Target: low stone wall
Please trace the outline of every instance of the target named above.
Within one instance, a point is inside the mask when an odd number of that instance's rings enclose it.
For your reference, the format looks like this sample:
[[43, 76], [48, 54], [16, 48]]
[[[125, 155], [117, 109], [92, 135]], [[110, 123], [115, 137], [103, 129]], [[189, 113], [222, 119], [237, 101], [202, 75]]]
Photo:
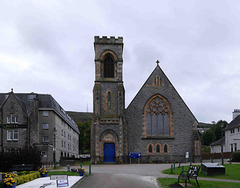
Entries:
[[[219, 159], [223, 158], [222, 157], [222, 154], [220, 153], [213, 153], [211, 154], [202, 154], [202, 160]], [[225, 152], [224, 154], [223, 152], [223, 157], [226, 158], [231, 158], [231, 156], [232, 152]]]

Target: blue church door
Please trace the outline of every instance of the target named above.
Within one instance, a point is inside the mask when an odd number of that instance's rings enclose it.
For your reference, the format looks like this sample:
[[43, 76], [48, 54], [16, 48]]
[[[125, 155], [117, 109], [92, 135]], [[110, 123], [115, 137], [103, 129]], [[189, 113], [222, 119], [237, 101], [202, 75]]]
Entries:
[[104, 143], [104, 162], [115, 162], [115, 144], [113, 143]]

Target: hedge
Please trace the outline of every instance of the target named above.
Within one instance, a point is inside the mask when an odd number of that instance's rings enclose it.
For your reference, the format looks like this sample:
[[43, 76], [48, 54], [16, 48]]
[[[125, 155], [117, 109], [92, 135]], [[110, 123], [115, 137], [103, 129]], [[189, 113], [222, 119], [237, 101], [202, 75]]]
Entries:
[[14, 178], [17, 182], [17, 185], [19, 185], [33, 180], [40, 177], [40, 173], [37, 171], [35, 172], [33, 172], [29, 174], [18, 176]]
[[232, 156], [231, 157], [233, 162], [240, 162], [240, 151], [239, 151], [232, 153]]

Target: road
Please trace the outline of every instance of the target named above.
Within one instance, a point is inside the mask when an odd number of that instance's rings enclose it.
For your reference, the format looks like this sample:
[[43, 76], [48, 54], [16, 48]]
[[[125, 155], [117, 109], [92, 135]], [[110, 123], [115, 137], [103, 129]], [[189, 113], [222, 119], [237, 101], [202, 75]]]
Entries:
[[[105, 188], [136, 188], [134, 187], [141, 188], [155, 188], [160, 187], [156, 179], [158, 177], [165, 177], [165, 175], [161, 173], [161, 171], [170, 167], [170, 164], [134, 164], [130, 165], [92, 165], [92, 175], [87, 177], [84, 181], [80, 182], [72, 188], [100, 188], [98, 187]], [[88, 166], [84, 166], [87, 172], [89, 171]]]
[[78, 184], [79, 185], [74, 186], [74, 188], [76, 187], [83, 188], [157, 188], [157, 182], [155, 177], [151, 176], [143, 176], [124, 174], [104, 174], [94, 173], [94, 174], [88, 177], [83, 181]]

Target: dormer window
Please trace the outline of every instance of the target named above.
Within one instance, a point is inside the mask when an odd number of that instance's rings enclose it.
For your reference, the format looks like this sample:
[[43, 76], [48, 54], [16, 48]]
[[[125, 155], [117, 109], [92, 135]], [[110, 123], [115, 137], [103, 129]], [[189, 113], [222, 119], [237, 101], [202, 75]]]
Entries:
[[35, 94], [32, 94], [28, 95], [28, 100], [32, 100], [37, 97], [36, 96]]

